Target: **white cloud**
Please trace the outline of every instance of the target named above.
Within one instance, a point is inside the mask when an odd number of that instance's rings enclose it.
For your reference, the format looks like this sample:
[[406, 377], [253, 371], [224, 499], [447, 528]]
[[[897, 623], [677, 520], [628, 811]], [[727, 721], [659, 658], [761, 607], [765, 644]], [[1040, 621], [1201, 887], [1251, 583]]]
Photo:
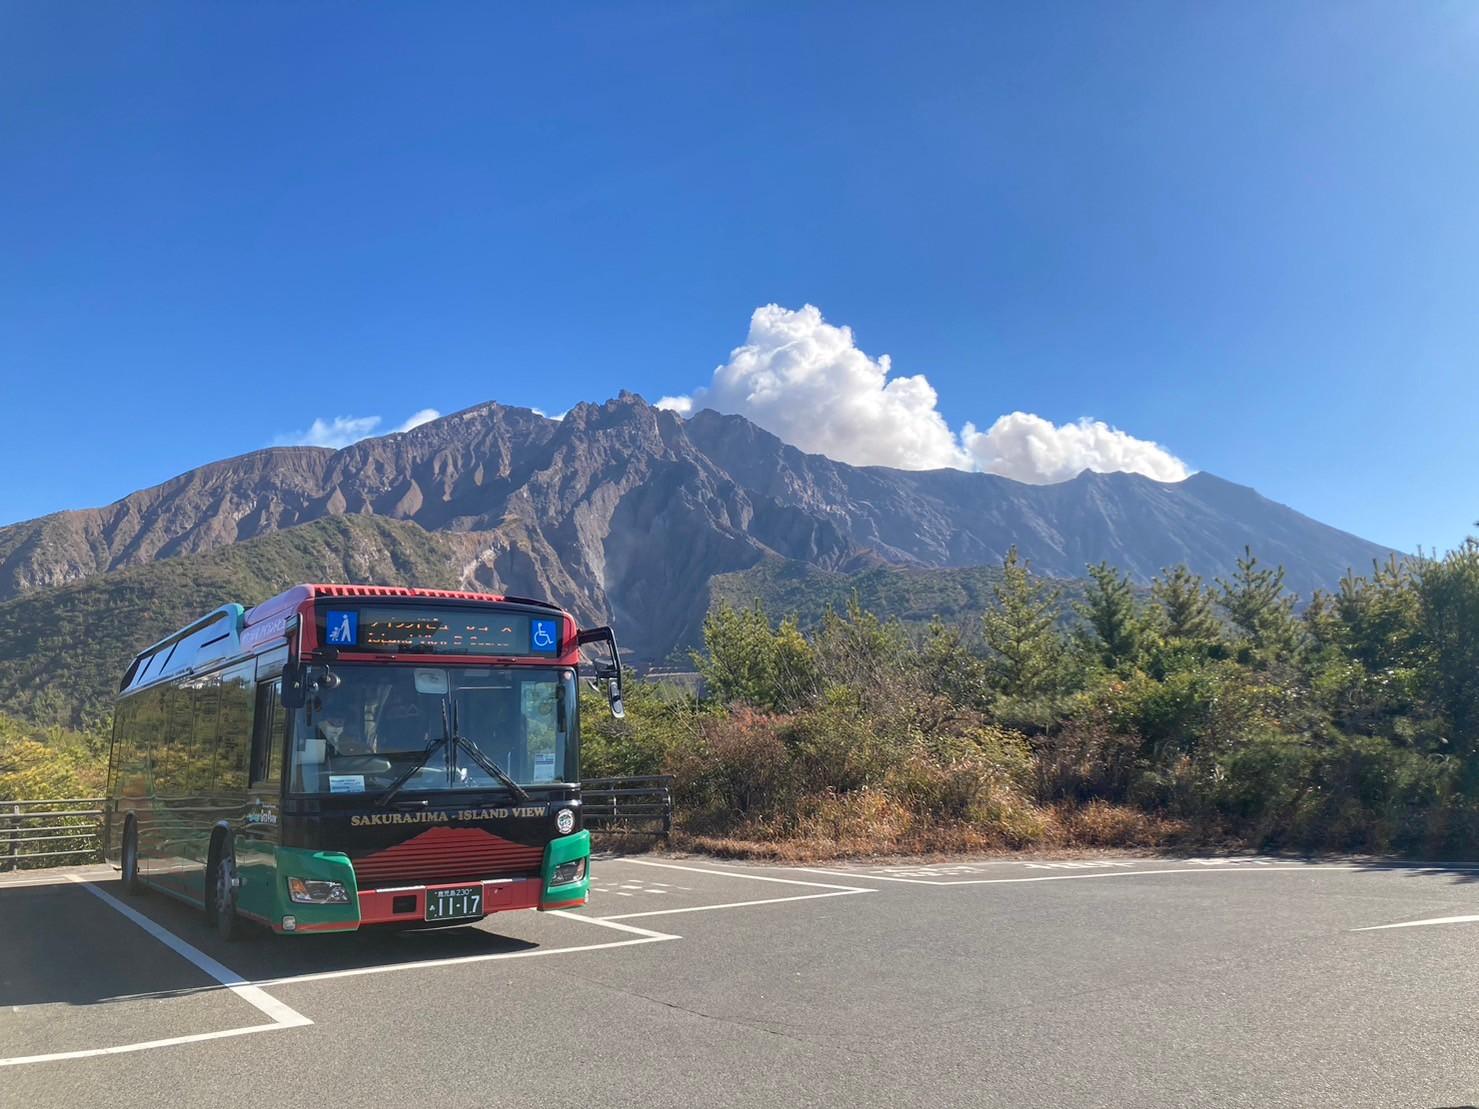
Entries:
[[732, 351], [728, 362], [715, 370], [712, 383], [690, 397], [663, 397], [658, 404], [684, 414], [702, 407], [741, 414], [799, 448], [858, 465], [885, 465], [911, 469], [969, 466], [969, 460], [936, 407], [936, 393], [923, 376], [887, 378], [891, 368], [888, 356], [873, 360], [856, 346], [850, 328], [827, 324], [818, 309], [808, 304], [797, 312], [772, 304], [755, 310], [746, 343]]
[[655, 405], [659, 409], [672, 411], [685, 418], [694, 412], [694, 403], [693, 398], [686, 396], [664, 396], [659, 398]]
[[814, 305], [791, 311], [771, 303], [754, 311], [746, 343], [732, 351], [728, 362], [715, 369], [712, 382], [689, 396], [663, 396], [656, 404], [686, 417], [702, 407], [743, 415], [800, 449], [857, 465], [883, 465], [913, 470], [945, 467], [999, 473], [1023, 482], [1048, 483], [1066, 480], [1082, 470], [1137, 472], [1164, 482], [1187, 477], [1187, 466], [1162, 447], [1088, 418], [1059, 426], [1037, 416], [1017, 412], [1000, 418], [984, 433], [968, 422], [957, 437], [937, 408], [938, 394], [923, 375], [890, 378], [891, 360], [886, 354], [873, 359], [857, 347], [850, 328], [827, 323]]
[[1101, 421], [1084, 418], [1058, 427], [1042, 417], [1018, 411], [998, 418], [986, 432], [979, 432], [967, 422], [960, 437], [976, 468], [1030, 483], [1048, 483], [1068, 480], [1085, 469], [1101, 472], [1133, 472], [1164, 482], [1180, 481], [1188, 476], [1189, 469], [1182, 461], [1154, 442], [1138, 439]]
[[409, 431], [424, 424], [440, 418], [440, 412], [432, 408], [425, 408], [416, 412], [391, 433], [397, 433]]
[[355, 417], [351, 416], [337, 416], [330, 419], [316, 418], [307, 430], [279, 435], [272, 443], [276, 446], [316, 446], [340, 449], [377, 434], [393, 434], [407, 431], [438, 418], [441, 414], [431, 407], [416, 412], [400, 425], [383, 433], [376, 431], [384, 421], [380, 416]]

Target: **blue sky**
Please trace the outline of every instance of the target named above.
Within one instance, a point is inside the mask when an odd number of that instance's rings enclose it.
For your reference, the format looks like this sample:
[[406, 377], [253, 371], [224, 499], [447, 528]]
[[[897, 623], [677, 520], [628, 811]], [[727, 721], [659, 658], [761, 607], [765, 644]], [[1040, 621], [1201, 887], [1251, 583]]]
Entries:
[[333, 417], [380, 417], [383, 431], [428, 408], [447, 413], [491, 398], [554, 412], [628, 388], [648, 396], [730, 395], [711, 376], [749, 338], [757, 307], [815, 305], [828, 325], [850, 325], [861, 372], [888, 353], [894, 377], [926, 376], [948, 435], [1020, 410], [1058, 425], [1090, 416], [1337, 526], [1404, 548], [1453, 545], [1479, 516], [1473, 447], [1479, 378], [1479, 9], [1467, 3], [906, 5], [678, 4], [565, 6], [556, 16], [475, 4], [35, 4], [0, 5], [0, 394], [14, 462], [0, 489], [0, 522], [107, 501], [209, 460], [249, 451]]

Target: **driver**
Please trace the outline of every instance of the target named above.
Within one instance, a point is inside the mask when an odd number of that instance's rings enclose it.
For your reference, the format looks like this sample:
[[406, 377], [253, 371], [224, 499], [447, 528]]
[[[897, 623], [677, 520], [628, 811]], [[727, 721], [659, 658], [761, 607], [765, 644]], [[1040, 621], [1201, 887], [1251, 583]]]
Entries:
[[342, 705], [331, 704], [318, 715], [316, 727], [319, 738], [325, 740], [329, 752], [334, 755], [354, 755], [371, 753], [369, 745], [359, 730], [350, 727], [351, 716]]

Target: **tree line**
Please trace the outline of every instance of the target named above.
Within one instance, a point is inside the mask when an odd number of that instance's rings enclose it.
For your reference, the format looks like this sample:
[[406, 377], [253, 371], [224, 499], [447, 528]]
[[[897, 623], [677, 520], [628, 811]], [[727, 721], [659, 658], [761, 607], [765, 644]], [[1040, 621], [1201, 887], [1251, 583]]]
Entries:
[[634, 690], [627, 722], [602, 722], [587, 739], [587, 772], [673, 772], [686, 829], [706, 846], [788, 853], [1068, 844], [1224, 843], [1265, 848], [1462, 853], [1474, 847], [1479, 817], [1479, 540], [1442, 555], [1390, 560], [1304, 600], [1285, 589], [1283, 572], [1245, 549], [1231, 575], [1208, 582], [1182, 566], [1167, 568], [1144, 589], [1107, 563], [1091, 567], [1072, 600], [1012, 551], [1006, 556], [980, 619], [911, 630], [851, 605], [808, 629], [756, 607], [717, 606], [708, 616], [695, 660], [705, 690], [699, 699], [656, 686]]
[[[584, 775], [672, 773], [681, 838], [711, 850], [792, 855], [1070, 845], [1231, 845], [1271, 849], [1468, 854], [1479, 834], [1479, 540], [1442, 555], [1395, 559], [1304, 600], [1285, 590], [1282, 570], [1245, 551], [1228, 577], [1207, 582], [1183, 567], [1168, 568], [1143, 588], [1109, 565], [1091, 566], [1073, 587], [1037, 575], [1014, 551], [1005, 556], [980, 616], [919, 628], [881, 619], [855, 602], [807, 627], [756, 607], [717, 606], [708, 614], [694, 662], [703, 679], [700, 696], [662, 680], [630, 683], [625, 721], [612, 720], [593, 702], [584, 714]], [[101, 788], [108, 747], [107, 728], [77, 733], [0, 718], [0, 799], [90, 794]]]

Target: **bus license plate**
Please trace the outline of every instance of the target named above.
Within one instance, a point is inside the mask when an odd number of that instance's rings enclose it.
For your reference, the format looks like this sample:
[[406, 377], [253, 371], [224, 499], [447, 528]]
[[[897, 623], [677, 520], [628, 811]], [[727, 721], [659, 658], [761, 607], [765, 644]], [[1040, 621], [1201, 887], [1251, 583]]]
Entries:
[[482, 917], [483, 892], [481, 887], [466, 887], [427, 891], [425, 918], [427, 921]]

